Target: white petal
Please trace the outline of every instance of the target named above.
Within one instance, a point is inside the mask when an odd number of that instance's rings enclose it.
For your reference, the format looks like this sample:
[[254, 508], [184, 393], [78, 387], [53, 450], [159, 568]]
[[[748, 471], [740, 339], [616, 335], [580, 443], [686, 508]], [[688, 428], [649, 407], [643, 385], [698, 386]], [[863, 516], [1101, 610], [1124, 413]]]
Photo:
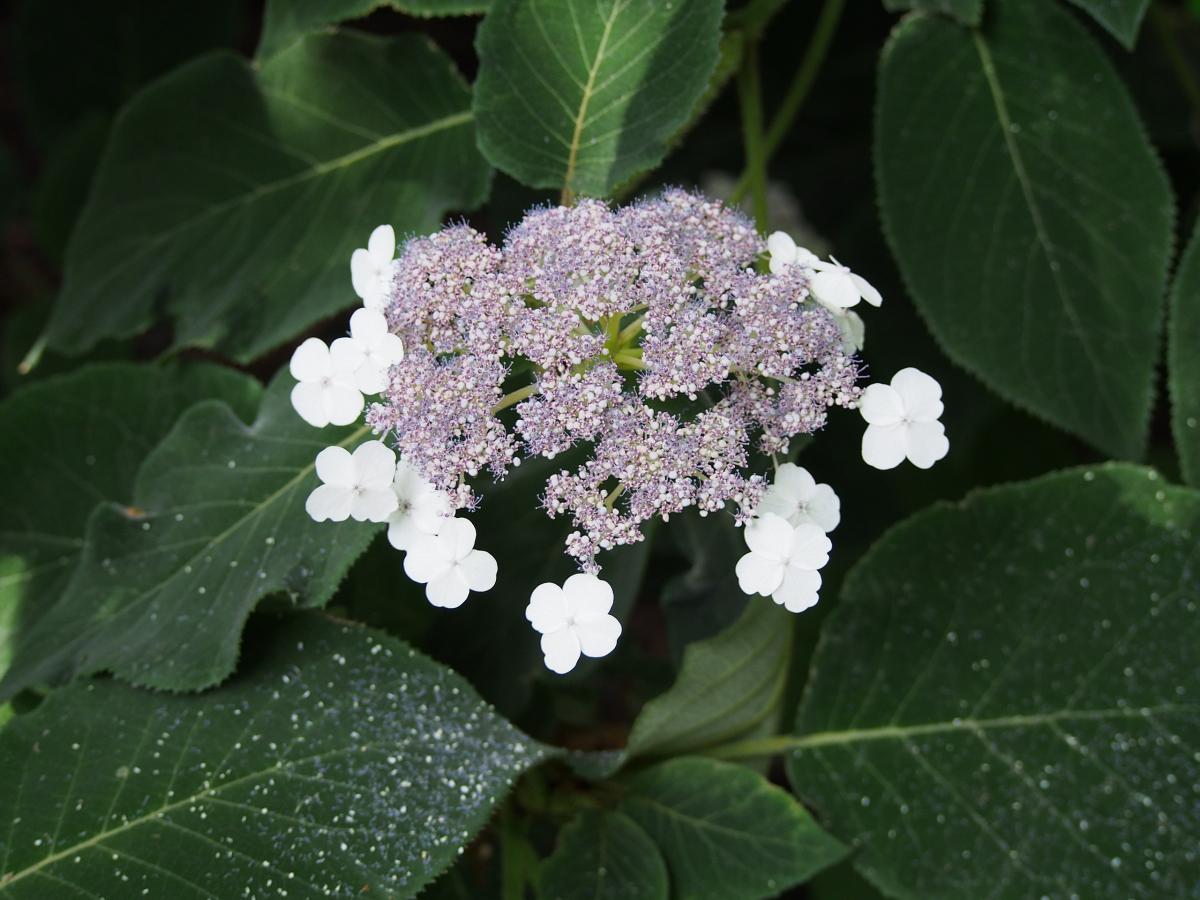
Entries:
[[385, 489], [395, 497], [392, 487], [396, 466], [396, 453], [379, 440], [371, 440], [359, 445], [353, 453], [353, 460], [356, 473], [356, 481], [360, 486], [373, 489]]
[[814, 274], [810, 282], [811, 293], [821, 304], [831, 308], [844, 309], [854, 306], [862, 298], [846, 271], [841, 269], [828, 269]]
[[411, 516], [417, 528], [427, 533], [436, 534], [451, 512], [450, 501], [446, 494], [435, 489], [430, 485], [426, 484], [426, 489], [411, 501]]
[[452, 568], [452, 562], [441, 539], [437, 536], [421, 535], [410, 544], [404, 560], [404, 569], [409, 578], [419, 583], [427, 583], [439, 577]]
[[796, 245], [793, 239], [787, 234], [780, 230], [771, 234], [767, 240], [767, 247], [770, 257], [769, 267], [772, 273], [777, 273], [785, 269], [794, 262], [796, 253]]
[[337, 425], [349, 425], [357, 420], [364, 406], [364, 398], [356, 388], [334, 383], [324, 388], [322, 395], [325, 411], [330, 423]]
[[493, 555], [485, 551], [473, 550], [457, 563], [457, 567], [471, 590], [477, 592], [484, 592], [490, 590], [496, 583], [498, 568], [497, 561]]
[[932, 421], [941, 416], [943, 409], [941, 386], [935, 379], [920, 370], [910, 367], [898, 371], [891, 380], [891, 385], [902, 399], [906, 415], [909, 420], [919, 422]]
[[787, 562], [788, 567], [812, 570], [821, 569], [828, 561], [832, 543], [823, 530], [814, 525], [805, 523], [795, 528]]
[[843, 345], [846, 353], [855, 353], [865, 348], [865, 324], [862, 318], [853, 310], [846, 310], [837, 317], [839, 329], [843, 336]]
[[432, 605], [445, 608], [456, 608], [462, 605], [469, 595], [469, 587], [461, 571], [456, 566], [428, 583], [426, 589], [426, 596]]
[[903, 419], [905, 410], [904, 403], [898, 392], [889, 385], [876, 383], [870, 385], [864, 390], [859, 403], [859, 410], [864, 420], [873, 425], [890, 426], [898, 423]]
[[589, 657], [596, 658], [603, 657], [612, 652], [617, 643], [622, 631], [620, 622], [614, 617], [610, 615], [604, 615], [594, 620], [576, 625], [575, 632], [583, 654]]
[[918, 468], [927, 469], [948, 454], [949, 445], [942, 422], [917, 422], [910, 425], [907, 431], [906, 457]]
[[389, 488], [363, 489], [355, 494], [351, 510], [351, 516], [357, 521], [366, 521], [380, 523], [387, 521], [389, 517], [397, 508], [397, 500], [393, 491]]
[[543, 634], [540, 643], [545, 659], [545, 664], [547, 668], [559, 674], [565, 674], [573, 669], [578, 662], [581, 652], [580, 644], [572, 629], [565, 628], [554, 632]]
[[804, 468], [791, 463], [784, 463], [777, 469], [774, 479], [773, 486], [780, 489], [798, 501], [803, 502], [810, 497], [816, 485], [815, 478]]
[[289, 367], [290, 372], [295, 379], [302, 382], [319, 380], [330, 372], [329, 349], [324, 342], [316, 338], [309, 338], [296, 348], [290, 360]]
[[567, 603], [562, 588], [555, 584], [547, 582], [539, 585], [532, 592], [525, 613], [526, 618], [538, 633], [549, 633], [566, 628], [568, 617]]
[[868, 426], [862, 438], [862, 457], [867, 464], [879, 469], [885, 470], [895, 468], [904, 460], [907, 450], [906, 425], [900, 423], [886, 426], [873, 424]]
[[388, 519], [387, 541], [395, 548], [399, 550], [408, 550], [418, 537], [426, 533], [419, 528], [410, 513], [403, 513], [398, 511], [392, 513]]
[[371, 234], [368, 241], [368, 251], [371, 257], [377, 264], [389, 262], [394, 258], [396, 242], [394, 229], [391, 225], [385, 224], [376, 227]]
[[578, 573], [566, 579], [563, 588], [569, 614], [578, 622], [590, 621], [605, 615], [611, 610], [614, 598], [612, 586], [593, 574], [587, 573]]
[[343, 337], [335, 340], [329, 350], [331, 372], [341, 374], [352, 374], [363, 364], [367, 354], [367, 349], [364, 343], [349, 337]]
[[338, 485], [328, 484], [322, 484], [312, 491], [306, 500], [305, 507], [307, 513], [316, 521], [344, 521], [349, 517], [353, 494], [349, 489]]
[[805, 508], [805, 515], [811, 523], [826, 532], [834, 531], [840, 522], [840, 500], [832, 488], [826, 484], [820, 484], [815, 486], [813, 493], [806, 503]]
[[850, 272], [849, 278], [863, 299], [871, 305], [875, 307], [880, 307], [882, 302], [882, 296], [876, 288], [859, 275]]
[[778, 604], [782, 605], [790, 612], [797, 613], [812, 607], [818, 602], [821, 579], [819, 572], [804, 569], [788, 568], [780, 587], [772, 594], [772, 599]]
[[782, 562], [751, 552], [741, 557], [735, 567], [735, 571], [741, 590], [747, 594], [759, 594], [766, 597], [777, 589], [783, 578], [784, 566]]
[[791, 542], [793, 529], [786, 520], [777, 515], [769, 513], [752, 521], [745, 526], [745, 540], [750, 550], [767, 558], [781, 560], [785, 557]]
[[355, 484], [355, 466], [352, 456], [345, 448], [338, 446], [326, 447], [319, 452], [315, 460], [315, 467], [316, 473], [322, 482], [350, 488]]
[[291, 402], [295, 410], [308, 424], [319, 428], [327, 426], [329, 422], [325, 400], [325, 390], [320, 384], [312, 382], [299, 382], [293, 388], [291, 394]]
[[381, 393], [389, 386], [389, 370], [374, 365], [369, 361], [365, 361], [355, 372], [355, 388], [365, 395], [373, 395]]
[[404, 356], [404, 347], [402, 339], [397, 335], [389, 333], [374, 336], [369, 342], [369, 356], [373, 364], [380, 367], [389, 366], [401, 361]]
[[365, 300], [377, 291], [377, 267], [366, 249], [356, 249], [351, 256], [351, 272], [353, 289], [358, 296]]
[[799, 504], [795, 498], [777, 486], [773, 485], [764, 492], [755, 512], [760, 518], [768, 514], [773, 514], [788, 521], [790, 525], [794, 524], [793, 519], [798, 514]]
[[459, 560], [463, 559], [473, 550], [476, 537], [476, 529], [470, 521], [462, 518], [455, 518], [444, 521], [438, 535], [445, 541], [452, 559]]
[[362, 308], [354, 312], [350, 319], [350, 332], [353, 339], [367, 345], [377, 336], [388, 332], [386, 317], [378, 310]]

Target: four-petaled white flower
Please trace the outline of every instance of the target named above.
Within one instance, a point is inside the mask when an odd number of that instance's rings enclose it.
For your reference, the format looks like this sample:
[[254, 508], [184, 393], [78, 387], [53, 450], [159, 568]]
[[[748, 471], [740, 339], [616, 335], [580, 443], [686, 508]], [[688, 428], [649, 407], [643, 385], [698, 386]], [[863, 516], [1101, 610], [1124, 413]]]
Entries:
[[547, 668], [559, 674], [565, 674], [574, 668], [582, 654], [591, 657], [604, 657], [614, 649], [621, 633], [621, 623], [610, 614], [613, 601], [612, 586], [592, 574], [580, 573], [568, 577], [561, 587], [552, 583], [542, 583], [532, 592], [525, 616], [537, 632], [541, 633], [541, 646]]
[[305, 509], [315, 521], [343, 521], [349, 518], [359, 521], [384, 522], [397, 507], [397, 498], [392, 486], [396, 463], [395, 452], [379, 441], [370, 440], [357, 447], [352, 454], [340, 445], [326, 448], [317, 455], [315, 465], [317, 475], [323, 483], [308, 496]]
[[785, 463], [777, 469], [773, 483], [762, 496], [757, 509], [760, 516], [770, 513], [778, 515], [794, 527], [804, 523], [815, 525], [827, 533], [833, 531], [840, 522], [840, 500], [828, 484], [818, 484], [806, 469], [791, 463]]
[[810, 280], [812, 298], [833, 315], [842, 335], [844, 347], [849, 354], [862, 350], [865, 343], [865, 325], [861, 317], [850, 309], [864, 299], [876, 308], [883, 302], [880, 293], [864, 279], [831, 257], [831, 261], [823, 261], [810, 251], [796, 245], [793, 239], [784, 232], [775, 232], [768, 237], [769, 266], [771, 273], [776, 274], [795, 264], [814, 272]]
[[741, 589], [746, 593], [768, 596], [794, 614], [803, 611], [818, 603], [821, 578], [818, 570], [828, 562], [831, 541], [819, 527], [806, 523], [794, 527], [777, 514], [769, 513], [745, 525], [745, 539], [750, 551], [739, 560], [735, 569]]
[[430, 603], [438, 607], [456, 608], [464, 602], [471, 591], [481, 592], [489, 590], [494, 586], [498, 569], [496, 560], [490, 553], [474, 549], [476, 530], [470, 521], [459, 518], [450, 518], [442, 522], [437, 534], [418, 534], [408, 546], [404, 562], [404, 570], [412, 580], [426, 585], [426, 596]]
[[396, 469], [393, 485], [399, 506], [388, 519], [387, 539], [392, 546], [400, 550], [407, 550], [420, 535], [436, 535], [452, 512], [448, 496], [424, 478], [416, 468], [401, 457]]
[[940, 385], [934, 378], [912, 367], [900, 370], [892, 377], [890, 385], [874, 384], [868, 386], [861, 397], [859, 409], [868, 426], [862, 438], [862, 457], [869, 465], [881, 469], [890, 469], [897, 466], [906, 458], [919, 468], [926, 469], [947, 455], [949, 446], [944, 427], [938, 420], [943, 410]]
[[380, 225], [373, 230], [369, 238], [367, 248], [356, 249], [351, 256], [351, 272], [353, 288], [367, 308], [374, 309], [384, 306], [390, 291], [396, 242], [392, 225]]
[[882, 302], [881, 294], [868, 282], [832, 257], [830, 262], [818, 261], [813, 267], [816, 271], [810, 281], [812, 296], [823, 306], [833, 312], [840, 310], [848, 310], [863, 300], [878, 308]]
[[814, 269], [819, 263], [818, 257], [806, 248], [799, 247], [789, 235], [781, 231], [777, 231], [768, 236], [767, 245], [769, 256], [769, 269], [772, 274], [777, 274], [792, 265], [799, 265], [805, 268]]
[[306, 422], [316, 427], [324, 427], [330, 424], [345, 425], [355, 422], [363, 408], [363, 397], [356, 384], [353, 368], [354, 361], [346, 352], [346, 348], [331, 348], [318, 338], [308, 338], [294, 352], [289, 365], [290, 373], [298, 380], [291, 393], [291, 401], [295, 410]]
[[356, 311], [350, 318], [350, 337], [335, 339], [330, 352], [351, 367], [357, 389], [366, 394], [378, 394], [387, 387], [389, 368], [403, 359], [404, 349], [402, 339], [389, 331], [385, 316], [377, 310], [364, 308]]

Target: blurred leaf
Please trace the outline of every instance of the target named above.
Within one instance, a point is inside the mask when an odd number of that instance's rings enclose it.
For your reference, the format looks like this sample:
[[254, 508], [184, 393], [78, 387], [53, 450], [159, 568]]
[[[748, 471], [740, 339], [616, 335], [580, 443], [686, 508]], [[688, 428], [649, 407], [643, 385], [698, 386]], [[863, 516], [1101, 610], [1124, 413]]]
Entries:
[[12, 721], [0, 736], [0, 815], [13, 825], [0, 848], [0, 897], [102, 896], [127, 897], [374, 896], [411, 898], [454, 860], [519, 774], [550, 752], [495, 715], [460, 677], [388, 637], [307, 614], [275, 626], [268, 648], [223, 689], [198, 696], [167, 696], [108, 681], [92, 681], [54, 692], [39, 709]]
[[246, 25], [246, 5], [240, 0], [111, 0], [101, 3], [74, 3], [68, 10], [43, 0], [26, 0], [19, 4], [8, 34], [12, 37], [13, 78], [35, 136], [46, 145], [61, 139], [91, 115], [111, 116], [140, 87], [187, 60], [210, 49], [236, 46]]
[[737, 764], [684, 756], [641, 771], [625, 781], [628, 791], [618, 809], [636, 822], [655, 840], [667, 863], [674, 900], [753, 900], [778, 896], [782, 891], [801, 883], [845, 855], [846, 847], [820, 829], [796, 799], [754, 772]]
[[1087, 12], [1128, 49], [1132, 49], [1136, 42], [1141, 23], [1150, 4], [1150, 0], [1069, 0], [1074, 4]]
[[1200, 229], [1196, 229], [1183, 255], [1172, 290], [1169, 328], [1168, 369], [1172, 411], [1172, 422], [1176, 448], [1185, 480], [1194, 486], [1200, 486]]
[[841, 603], [828, 620], [801, 708], [788, 777], [837, 836], [858, 846], [855, 863], [881, 889], [895, 897], [1027, 898], [1046, 895], [1108, 898], [1185, 896], [1195, 885], [1200, 825], [1186, 788], [1200, 778], [1193, 748], [1200, 745], [1200, 704], [1194, 657], [1200, 638], [1200, 573], [1195, 568], [1200, 494], [1166, 485], [1151, 469], [1110, 464], [982, 491], [959, 504], [939, 504], [889, 531], [847, 577]]
[[883, 7], [889, 11], [896, 12], [911, 10], [916, 10], [933, 13], [944, 13], [967, 25], [978, 25], [983, 12], [984, 0], [883, 0]]
[[187, 408], [206, 398], [220, 398], [248, 418], [260, 397], [259, 385], [247, 376], [211, 365], [171, 367], [131, 364], [100, 364], [28, 386], [0, 404], [0, 465], [7, 475], [0, 482], [0, 508], [6, 510], [6, 524], [0, 531], [0, 558], [6, 557], [0, 577], [0, 627], [0, 674], [7, 669], [8, 647], [61, 597], [80, 558], [89, 516], [99, 504], [130, 505], [138, 466]]
[[56, 263], [60, 263], [65, 252], [71, 231], [85, 204], [94, 174], [101, 158], [110, 125], [109, 116], [99, 113], [94, 113], [82, 119], [50, 152], [33, 196], [33, 227], [36, 239], [42, 250]]
[[918, 16], [901, 22], [885, 50], [880, 76], [876, 140], [880, 201], [889, 240], [914, 299], [948, 354], [1009, 400], [1119, 456], [1137, 457], [1145, 451], [1166, 273], [1172, 242], [1173, 203], [1169, 186], [1126, 93], [1100, 49], [1070, 15], [1055, 4], [993, 0], [983, 32], [971, 32], [939, 16]]
[[267, 0], [262, 31], [256, 55], [261, 61], [288, 47], [307, 34], [341, 22], [361, 18], [382, 7], [421, 17], [445, 16], [484, 13], [490, 0]]
[[232, 54], [214, 53], [181, 68], [138, 95], [118, 117], [89, 201], [68, 248], [64, 285], [47, 332], [51, 346], [77, 354], [105, 336], [135, 334], [154, 322], [161, 307], [176, 319], [175, 345], [212, 345], [242, 361], [254, 358], [354, 302], [347, 260], [376, 224], [390, 221], [400, 233], [434, 229], [446, 211], [479, 204], [487, 190], [490, 172], [474, 146], [468, 89], [445, 56], [421, 37], [383, 39], [347, 33], [307, 37], [257, 68]]
[[686, 3], [658, 3], [653, 0], [496, 0], [478, 32], [476, 42], [480, 63], [474, 107], [478, 123], [480, 148], [494, 165], [531, 187], [564, 188], [575, 193], [603, 196], [632, 176], [661, 162], [671, 136], [686, 123], [705, 90], [717, 62], [723, 5], [721, 0], [692, 0]]
[[668, 900], [668, 882], [666, 865], [654, 842], [633, 820], [618, 811], [585, 810], [560, 830], [555, 850], [542, 864], [539, 896], [544, 900]]
[[0, 685], [0, 697], [39, 682], [109, 669], [135, 683], [171, 690], [198, 690], [222, 681], [234, 669], [244, 621], [262, 596], [282, 591], [298, 606], [321, 606], [333, 593], [344, 573], [382, 526], [358, 522], [315, 523], [303, 509], [308, 493], [318, 485], [313, 464], [318, 451], [334, 443], [352, 448], [370, 437], [367, 426], [314, 429], [298, 417], [289, 403], [292, 380], [285, 369], [269, 386], [254, 424], [247, 426], [224, 402], [210, 401], [192, 407], [138, 469], [131, 506], [104, 502], [90, 515], [83, 557], [60, 602], [40, 617], [35, 627], [21, 636], [12, 667]]
[[684, 652], [683, 661], [673, 687], [645, 705], [635, 721], [627, 745], [627, 756], [669, 756], [698, 750], [742, 736], [766, 720], [777, 707], [785, 685], [793, 631], [793, 616], [763, 598], [754, 598], [736, 624], [712, 638], [689, 645]]

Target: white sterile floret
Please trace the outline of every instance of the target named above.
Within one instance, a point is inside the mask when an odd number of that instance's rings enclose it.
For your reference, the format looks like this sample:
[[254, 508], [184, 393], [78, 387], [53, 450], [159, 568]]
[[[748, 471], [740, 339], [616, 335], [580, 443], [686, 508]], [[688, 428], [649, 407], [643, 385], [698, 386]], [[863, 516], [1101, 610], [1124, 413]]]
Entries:
[[814, 525], [827, 533], [833, 531], [840, 522], [840, 500], [828, 484], [818, 484], [810, 473], [804, 468], [791, 463], [785, 463], [777, 469], [773, 483], [763, 495], [757, 508], [758, 516], [773, 513], [784, 519], [793, 527], [806, 523]]
[[343, 521], [349, 518], [359, 521], [384, 522], [397, 506], [397, 498], [392, 486], [396, 463], [395, 452], [379, 441], [373, 440], [362, 444], [351, 453], [339, 446], [325, 448], [317, 455], [315, 465], [317, 475], [323, 483], [308, 496], [305, 509], [315, 521]]
[[436, 535], [451, 513], [449, 497], [424, 478], [416, 468], [401, 458], [397, 466], [393, 482], [393, 487], [399, 506], [388, 519], [387, 539], [392, 546], [400, 550], [407, 550], [420, 535]]
[[438, 607], [456, 608], [464, 602], [471, 591], [480, 592], [489, 590], [495, 585], [498, 568], [497, 562], [491, 554], [474, 548], [476, 530], [470, 521], [459, 518], [450, 518], [442, 522], [437, 534], [418, 534], [408, 546], [404, 562], [404, 570], [412, 580], [426, 585], [426, 596], [430, 603]]
[[832, 257], [830, 262], [816, 262], [813, 267], [817, 270], [810, 281], [812, 295], [821, 305], [832, 311], [849, 309], [863, 300], [878, 308], [882, 302], [881, 294], [868, 282]]
[[532, 592], [525, 616], [537, 632], [541, 633], [541, 646], [547, 668], [559, 674], [565, 674], [573, 669], [582, 655], [595, 658], [606, 656], [614, 649], [621, 633], [621, 623], [609, 613], [614, 599], [611, 585], [592, 574], [581, 573], [570, 576], [561, 587], [552, 583], [542, 583]]
[[390, 367], [404, 359], [404, 349], [402, 339], [389, 331], [385, 316], [377, 310], [364, 308], [356, 311], [350, 318], [350, 337], [340, 338], [334, 341], [331, 352], [343, 359], [352, 367], [356, 386], [363, 394], [378, 394], [388, 386], [388, 375]]
[[919, 468], [926, 469], [947, 455], [949, 446], [944, 427], [938, 420], [943, 410], [940, 385], [934, 378], [912, 367], [900, 370], [892, 377], [890, 385], [872, 384], [865, 389], [859, 404], [860, 411], [868, 426], [862, 438], [862, 457], [869, 465], [881, 469], [890, 469], [897, 466], [906, 458]]
[[810, 269], [815, 268], [819, 261], [817, 256], [805, 248], [797, 246], [793, 239], [784, 232], [778, 231], [773, 233], [768, 237], [767, 244], [769, 255], [769, 269], [772, 274], [777, 274], [789, 266], [797, 264]]
[[741, 589], [746, 593], [768, 596], [791, 612], [798, 613], [816, 605], [821, 581], [819, 571], [828, 561], [831, 542], [824, 532], [815, 525], [805, 523], [793, 528], [784, 518], [769, 512], [745, 526], [745, 539], [750, 551], [739, 560], [735, 569]]
[[391, 225], [380, 225], [373, 230], [369, 238], [367, 248], [356, 249], [351, 256], [351, 271], [353, 288], [368, 309], [377, 309], [385, 305], [390, 292], [396, 243], [394, 230]]
[[308, 338], [294, 352], [289, 365], [290, 373], [299, 382], [291, 391], [291, 402], [297, 413], [309, 424], [318, 427], [350, 424], [357, 419], [363, 408], [363, 397], [356, 384], [353, 368], [354, 361], [344, 348], [335, 351], [318, 338]]

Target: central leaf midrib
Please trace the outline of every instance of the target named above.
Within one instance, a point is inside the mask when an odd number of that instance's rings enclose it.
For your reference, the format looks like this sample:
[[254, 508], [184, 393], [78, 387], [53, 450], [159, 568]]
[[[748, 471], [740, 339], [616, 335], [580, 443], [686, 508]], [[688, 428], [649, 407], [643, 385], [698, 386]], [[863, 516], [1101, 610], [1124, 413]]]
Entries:
[[605, 52], [612, 28], [623, 6], [623, 0], [614, 0], [602, 34], [584, 86], [576, 116], [572, 137], [568, 149], [567, 167], [564, 176], [564, 185], [570, 190], [574, 177], [586, 115], [593, 93], [596, 76], [604, 59]]

